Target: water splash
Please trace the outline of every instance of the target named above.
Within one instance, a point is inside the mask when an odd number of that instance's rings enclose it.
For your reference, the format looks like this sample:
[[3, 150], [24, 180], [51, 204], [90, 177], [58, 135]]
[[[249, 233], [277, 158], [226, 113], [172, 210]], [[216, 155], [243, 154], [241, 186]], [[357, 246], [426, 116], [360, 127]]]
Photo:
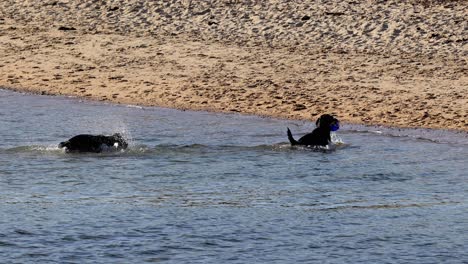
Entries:
[[65, 153], [64, 149], [59, 148], [58, 145], [50, 145], [46, 146], [40, 145], [31, 145], [29, 146], [21, 146], [0, 150], [2, 152], [13, 154], [17, 153], [18, 154], [27, 153], [40, 154], [55, 153], [59, 154], [60, 153]]
[[335, 133], [336, 132], [331, 132], [331, 140], [332, 144], [338, 145], [342, 145], [345, 144], [345, 143], [342, 138]]

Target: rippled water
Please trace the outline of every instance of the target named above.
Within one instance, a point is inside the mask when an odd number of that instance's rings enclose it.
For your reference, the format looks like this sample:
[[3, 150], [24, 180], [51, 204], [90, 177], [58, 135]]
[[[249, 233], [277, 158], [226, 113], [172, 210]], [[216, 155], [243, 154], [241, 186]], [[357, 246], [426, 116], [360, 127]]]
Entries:
[[[468, 263], [467, 134], [442, 131], [379, 129], [345, 125], [338, 135], [345, 143], [327, 151], [292, 149], [286, 142], [285, 130], [288, 125], [296, 136], [312, 129], [313, 123], [244, 116], [110, 105], [65, 98], [25, 95], [0, 90], [0, 254], [2, 263], [350, 263]], [[79, 133], [109, 133], [123, 132], [132, 144], [126, 152], [97, 154], [65, 154], [55, 146], [60, 142]]]

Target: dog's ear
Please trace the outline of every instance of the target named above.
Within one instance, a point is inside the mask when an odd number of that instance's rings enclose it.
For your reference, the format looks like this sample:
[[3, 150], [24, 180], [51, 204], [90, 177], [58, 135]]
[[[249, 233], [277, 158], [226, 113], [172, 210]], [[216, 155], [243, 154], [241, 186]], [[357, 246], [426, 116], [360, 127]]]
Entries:
[[320, 124], [322, 116], [318, 118], [316, 122], [316, 127], [320, 127]]
[[61, 148], [67, 147], [69, 145], [69, 141], [64, 141], [66, 142], [60, 142], [58, 147]]

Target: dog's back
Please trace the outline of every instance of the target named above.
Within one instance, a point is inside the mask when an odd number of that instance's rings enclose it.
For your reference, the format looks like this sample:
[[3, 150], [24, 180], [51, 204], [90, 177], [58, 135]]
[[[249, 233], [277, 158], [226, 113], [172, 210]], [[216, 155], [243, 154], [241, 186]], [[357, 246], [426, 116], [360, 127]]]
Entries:
[[290, 142], [291, 146], [297, 145], [318, 146], [324, 146], [328, 145], [331, 140], [330, 136], [330, 132], [323, 129], [319, 128], [314, 129], [312, 132], [305, 135], [298, 140], [295, 140], [289, 128], [288, 127], [287, 133], [288, 139]]
[[120, 134], [115, 134], [111, 136], [97, 135], [80, 134], [71, 138], [67, 141], [62, 142], [59, 144], [59, 148], [66, 148], [66, 152], [91, 152], [98, 153], [103, 151], [103, 146], [108, 148], [123, 149], [127, 148], [128, 144]]
[[312, 132], [305, 135], [298, 140], [298, 142], [302, 145], [321, 146], [325, 146], [329, 144], [331, 140], [330, 133], [330, 131], [321, 127], [315, 128]]
[[68, 152], [94, 152], [96, 153], [101, 151], [101, 147], [102, 143], [101, 144], [100, 136], [89, 135], [85, 134], [81, 134], [73, 137], [66, 141], [59, 144], [60, 149], [61, 148], [66, 148], [67, 153]]
[[287, 129], [287, 133], [288, 139], [292, 145], [321, 146], [327, 146], [331, 142], [331, 138], [330, 133], [333, 128], [339, 129], [339, 120], [328, 114], [324, 114], [318, 119], [316, 123], [317, 127], [312, 132], [305, 135], [298, 140], [295, 140], [289, 128]]

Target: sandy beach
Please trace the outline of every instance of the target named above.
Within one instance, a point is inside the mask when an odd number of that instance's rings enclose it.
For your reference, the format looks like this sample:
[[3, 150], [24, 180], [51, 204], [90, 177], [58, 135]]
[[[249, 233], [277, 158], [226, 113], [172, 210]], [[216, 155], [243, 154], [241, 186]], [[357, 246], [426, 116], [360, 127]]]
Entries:
[[43, 94], [77, 96], [95, 100], [186, 109], [244, 113], [285, 118], [314, 120], [321, 113], [332, 113], [345, 122], [388, 126], [438, 128], [468, 131], [468, 1], [287, 1], [283, 0], [253, 1], [230, 0], [174, 1], [115, 0], [109, 1], [72, 0], [2, 0], [0, 6], [0, 88]]

